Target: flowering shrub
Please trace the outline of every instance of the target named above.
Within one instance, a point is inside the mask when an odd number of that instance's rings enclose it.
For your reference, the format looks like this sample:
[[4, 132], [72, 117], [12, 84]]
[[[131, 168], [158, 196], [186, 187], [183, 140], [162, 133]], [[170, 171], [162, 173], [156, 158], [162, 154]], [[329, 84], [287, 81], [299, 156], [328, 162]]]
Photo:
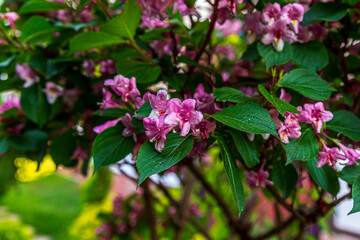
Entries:
[[[358, 164], [360, 135], [359, 30], [359, 3], [355, 1], [329, 1], [271, 2], [267, 1], [219, 0], [206, 1], [202, 4], [194, 0], [133, 0], [109, 2], [100, 0], [62, 1], [29, 0], [24, 3], [12, 2], [2, 7], [0, 15], [1, 90], [10, 94], [4, 95], [0, 110], [1, 133], [0, 140], [2, 191], [6, 190], [15, 173], [14, 158], [22, 155], [41, 163], [46, 154], [50, 154], [57, 165], [75, 167], [84, 174], [88, 173], [89, 157], [93, 156], [95, 172], [102, 167], [117, 163], [121, 167], [127, 157], [137, 161], [129, 164], [137, 170], [138, 177], [129, 176], [143, 193], [136, 196], [136, 202], [142, 202], [113, 214], [96, 234], [106, 240], [113, 235], [131, 234], [136, 222], [132, 216], [149, 221], [145, 224], [152, 239], [158, 239], [157, 226], [158, 218], [170, 218], [176, 239], [180, 239], [187, 224], [192, 224], [206, 239], [217, 238], [207, 230], [213, 226], [211, 206], [205, 222], [198, 218], [196, 208], [191, 206], [192, 187], [196, 186], [211, 197], [202, 199], [205, 203], [214, 199], [217, 209], [221, 212], [229, 232], [223, 239], [233, 234], [246, 239], [266, 239], [276, 234], [281, 234], [290, 225], [299, 223], [298, 233], [286, 232], [289, 236], [296, 233], [300, 238], [309, 225], [317, 222], [346, 197], [355, 199], [351, 213], [360, 211], [360, 168]], [[267, 229], [257, 230], [256, 222], [249, 221], [251, 212], [256, 211], [254, 198], [263, 199], [262, 191], [269, 201], [275, 201], [274, 207], [288, 213]], [[155, 181], [151, 176], [156, 175], [162, 179], [172, 172], [180, 179], [183, 190], [180, 198], [172, 194], [162, 181]], [[220, 147], [223, 170], [216, 176], [219, 180], [209, 178], [208, 173], [215, 163], [208, 153]], [[171, 203], [157, 207], [177, 213], [164, 216], [158, 211], [153, 211], [156, 194], [162, 194]], [[339, 177], [353, 188], [349, 194], [338, 197]], [[229, 201], [217, 191], [219, 183], [231, 189], [234, 201]], [[299, 198], [302, 187], [309, 198], [304, 202]], [[229, 182], [222, 182], [225, 175]]]

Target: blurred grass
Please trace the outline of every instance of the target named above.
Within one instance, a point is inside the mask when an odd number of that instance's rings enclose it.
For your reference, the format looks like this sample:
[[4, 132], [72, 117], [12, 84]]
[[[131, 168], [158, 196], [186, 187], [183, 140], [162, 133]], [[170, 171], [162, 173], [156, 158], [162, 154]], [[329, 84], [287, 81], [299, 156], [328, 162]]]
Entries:
[[71, 238], [68, 235], [68, 229], [71, 225], [73, 221], [79, 214], [81, 210], [80, 197], [80, 188], [79, 184], [72, 180], [60, 175], [55, 174], [30, 182], [17, 184], [9, 190], [5, 196], [0, 201], [1, 206], [7, 206], [10, 211], [19, 215], [22, 219], [24, 223], [31, 225], [36, 229], [36, 234], [46, 235], [50, 236], [55, 240], [67, 240]]

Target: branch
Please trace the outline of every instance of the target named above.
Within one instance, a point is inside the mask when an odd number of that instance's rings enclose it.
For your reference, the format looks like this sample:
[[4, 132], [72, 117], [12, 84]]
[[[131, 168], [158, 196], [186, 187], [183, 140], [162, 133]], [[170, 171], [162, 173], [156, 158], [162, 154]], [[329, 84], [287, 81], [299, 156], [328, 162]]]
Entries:
[[255, 237], [254, 240], [262, 240], [267, 239], [274, 235], [279, 234], [281, 232], [290, 225], [297, 219], [295, 216], [290, 216], [289, 219], [281, 223], [275, 228], [269, 231], [268, 232], [258, 236], [259, 237]]
[[146, 214], [149, 226], [150, 226], [151, 234], [151, 239], [153, 240], [157, 240], [159, 239], [156, 231], [156, 221], [153, 210], [151, 202], [152, 200], [152, 195], [150, 190], [149, 188], [148, 181], [149, 180], [145, 181], [143, 185], [144, 193], [144, 197], [146, 210]]
[[97, 0], [97, 2], [103, 10], [104, 12], [111, 21], [112, 17], [105, 5], [103, 4], [102, 0]]

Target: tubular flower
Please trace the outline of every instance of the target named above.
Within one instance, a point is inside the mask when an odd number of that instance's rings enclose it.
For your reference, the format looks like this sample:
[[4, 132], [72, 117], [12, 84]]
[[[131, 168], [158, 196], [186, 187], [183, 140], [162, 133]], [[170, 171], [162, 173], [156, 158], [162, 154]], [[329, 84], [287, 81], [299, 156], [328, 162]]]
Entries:
[[104, 82], [104, 85], [107, 86], [111, 87], [111, 88], [115, 93], [121, 97], [122, 97], [123, 102], [134, 101], [136, 97], [140, 96], [140, 93], [136, 86], [136, 81], [135, 77], [133, 77], [129, 79], [121, 75], [116, 75], [113, 79], [109, 79]]
[[293, 29], [295, 33], [298, 33], [299, 29], [299, 21], [300, 23], [303, 19], [304, 12], [304, 8], [301, 4], [295, 3], [291, 4], [288, 4], [284, 6], [282, 12], [283, 16], [282, 17], [286, 19], [286, 21]]
[[304, 106], [304, 110], [300, 113], [302, 114], [298, 114], [298, 120], [301, 122], [305, 122], [312, 125], [318, 134], [321, 130], [323, 125], [323, 122], [327, 122], [331, 120], [333, 118], [333, 114], [329, 111], [326, 111], [322, 102], [319, 102], [314, 105], [312, 104], [305, 104]]
[[349, 148], [338, 142], [336, 142], [336, 143], [344, 153], [346, 158], [347, 159], [349, 160], [348, 165], [352, 165], [355, 164], [360, 157], [360, 153], [359, 153], [352, 148]]
[[26, 82], [24, 83], [23, 87], [26, 88], [27, 88], [33, 85], [34, 83], [39, 82], [40, 79], [37, 73], [31, 68], [26, 64], [25, 63], [23, 64], [17, 64], [16, 67], [16, 72], [19, 77]]
[[42, 91], [46, 94], [48, 102], [51, 104], [55, 103], [55, 102], [58, 97], [63, 95], [64, 90], [61, 86], [54, 84], [56, 83], [51, 82], [47, 82], [46, 84], [46, 88]]
[[148, 97], [150, 104], [152, 108], [152, 112], [151, 112], [149, 117], [152, 118], [157, 118], [167, 112], [168, 105], [167, 94], [166, 90], [159, 90], [156, 96], [152, 94], [149, 94]]
[[268, 181], [269, 175], [270, 174], [266, 171], [264, 171], [264, 164], [262, 164], [262, 165], [258, 171], [259, 172], [247, 171], [245, 172], [247, 180], [246, 178], [246, 180], [250, 187], [255, 188], [253, 187], [258, 187], [265, 188], [267, 184], [268, 185], [273, 185], [273, 182], [269, 180]]
[[293, 32], [287, 29], [285, 21], [280, 19], [269, 25], [265, 26], [265, 29], [267, 33], [263, 36], [262, 41], [263, 44], [267, 45], [271, 43], [272, 43], [275, 50], [279, 52], [283, 50], [284, 46], [284, 41], [289, 41], [293, 40], [295, 36]]
[[319, 168], [326, 164], [327, 164], [335, 169], [337, 160], [340, 159], [346, 160], [346, 157], [340, 153], [339, 149], [335, 147], [333, 148], [331, 148], [327, 147], [323, 142], [323, 151], [318, 153], [318, 156], [319, 160], [317, 164], [318, 169]]
[[301, 135], [301, 128], [297, 120], [293, 119], [292, 116], [293, 115], [288, 115], [285, 119], [285, 121], [283, 125], [278, 131], [278, 135], [279, 135], [282, 142], [286, 144], [289, 143], [289, 138], [294, 139], [299, 138]]
[[144, 121], [144, 126], [147, 131], [145, 133], [150, 140], [151, 141], [155, 141], [155, 148], [158, 152], [162, 152], [164, 148], [166, 139], [166, 134], [167, 134], [172, 130], [173, 126], [166, 125], [164, 122], [164, 116], [160, 116], [159, 118], [144, 118], [143, 123]]

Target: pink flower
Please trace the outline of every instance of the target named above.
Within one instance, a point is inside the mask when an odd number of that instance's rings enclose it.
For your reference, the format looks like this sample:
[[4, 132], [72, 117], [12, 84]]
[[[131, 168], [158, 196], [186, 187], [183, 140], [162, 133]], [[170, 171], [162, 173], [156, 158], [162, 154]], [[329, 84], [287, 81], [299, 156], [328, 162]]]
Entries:
[[247, 171], [245, 172], [247, 180], [246, 178], [246, 180], [249, 186], [253, 188], [257, 186], [265, 189], [266, 185], [273, 185], [273, 182], [269, 180], [268, 181], [269, 175], [270, 174], [266, 171], [264, 171], [264, 165], [263, 163], [258, 171], [259, 172]]
[[194, 203], [192, 205], [191, 203], [190, 209], [190, 213], [193, 215], [198, 217], [201, 216], [201, 212], [198, 204]]
[[261, 17], [261, 13], [259, 12], [252, 12], [254, 13], [249, 13], [245, 15], [244, 16], [244, 21], [243, 30], [245, 34], [246, 32], [246, 39], [248, 44], [252, 44], [256, 39], [257, 36], [261, 36], [263, 30], [263, 26], [260, 21]]
[[95, 71], [95, 62], [91, 59], [85, 59], [82, 64], [82, 66], [86, 75], [89, 76], [93, 76], [93, 75]]
[[331, 120], [333, 118], [333, 114], [329, 111], [326, 111], [322, 102], [319, 102], [314, 105], [312, 104], [305, 104], [304, 107], [305, 110], [300, 113], [302, 114], [298, 114], [298, 120], [301, 122], [305, 122], [312, 125], [318, 134], [321, 130], [323, 125], [323, 122], [327, 122]]
[[144, 103], [145, 103], [149, 101], [149, 95], [151, 95], [151, 93], [150, 92], [146, 92], [143, 96], [143, 98], [139, 97], [138, 96], [135, 100], [135, 105], [138, 110]]
[[22, 130], [25, 128], [25, 124], [23, 123], [19, 123], [21, 124], [17, 124], [12, 126], [7, 127], [6, 130], [9, 133], [15, 135], [20, 135]]
[[59, 10], [55, 13], [57, 14], [57, 19], [63, 22], [72, 22], [72, 12], [69, 10]]
[[134, 101], [136, 97], [140, 96], [140, 93], [136, 86], [136, 81], [135, 77], [133, 77], [129, 79], [121, 75], [117, 75], [112, 79], [106, 80], [104, 83], [105, 86], [110, 86], [113, 91], [121, 97], [122, 97], [123, 102]]
[[69, 107], [73, 107], [73, 106], [77, 101], [79, 97], [80, 92], [81, 92], [79, 88], [75, 87], [71, 89], [65, 89], [63, 93], [63, 99], [64, 103], [68, 105]]
[[196, 106], [195, 104], [196, 110], [200, 111], [204, 113], [210, 114], [214, 114], [215, 112], [215, 106], [214, 104], [215, 98], [214, 98], [212, 93], [208, 94], [210, 93], [205, 92], [205, 90], [203, 84], [199, 84], [195, 93], [194, 94], [194, 98], [196, 101]]
[[112, 99], [112, 95], [111, 92], [106, 90], [107, 89], [102, 89], [103, 94], [104, 96], [103, 100], [100, 105], [100, 109], [117, 108], [121, 108], [121, 107], [116, 101]]
[[122, 118], [119, 118], [114, 120], [108, 121], [105, 123], [101, 125], [95, 127], [93, 130], [95, 133], [99, 134], [108, 128], [115, 126], [121, 119]]
[[55, 103], [55, 102], [58, 97], [63, 95], [64, 90], [61, 86], [54, 84], [56, 83], [51, 82], [47, 82], [46, 84], [46, 88], [42, 90], [46, 95], [48, 102], [51, 104]]
[[167, 91], [165, 90], [159, 90], [156, 96], [152, 94], [149, 94], [148, 97], [152, 110], [149, 116], [151, 118], [157, 118], [162, 115], [167, 113], [168, 108]]
[[72, 159], [79, 159], [77, 160], [83, 159], [87, 159], [88, 157], [88, 156], [87, 152], [82, 149], [81, 146], [77, 146], [71, 158]]
[[217, 125], [205, 119], [204, 118], [201, 122], [196, 125], [193, 125], [192, 127], [193, 135], [196, 136], [201, 136], [203, 140], [209, 139], [209, 134], [210, 132], [214, 132]]
[[117, 72], [116, 68], [115, 63], [113, 60], [109, 59], [107, 60], [100, 61], [100, 72], [104, 77], [107, 76], [111, 76], [116, 74]]
[[26, 88], [31, 86], [35, 83], [40, 81], [40, 79], [37, 73], [25, 63], [23, 64], [17, 64], [16, 67], [16, 72], [19, 77], [26, 82], [24, 84], [23, 87]]
[[14, 32], [16, 30], [15, 23], [15, 21], [19, 19], [20, 18], [18, 14], [15, 12], [8, 12], [6, 13], [0, 13], [0, 19], [6, 19], [7, 21], [10, 25]]
[[279, 98], [284, 101], [287, 102], [291, 102], [292, 96], [290, 94], [286, 93], [284, 89], [282, 87], [281, 92], [281, 94]]
[[327, 164], [335, 169], [336, 167], [336, 163], [337, 159], [341, 159], [345, 160], [346, 158], [344, 155], [340, 154], [340, 152], [338, 148], [334, 147], [335, 148], [331, 148], [327, 147], [323, 142], [323, 151], [318, 153], [318, 156], [319, 160], [317, 164], [318, 169], [319, 168], [326, 164]]
[[136, 137], [135, 133], [135, 129], [132, 125], [131, 123], [132, 119], [130, 114], [128, 113], [126, 113], [124, 117], [121, 120], [121, 122], [125, 127], [122, 133], [123, 136], [125, 137], [129, 137], [133, 135]]
[[351, 165], [356, 164], [357, 160], [360, 158], [360, 154], [352, 148], [349, 148], [345, 146], [339, 142], [335, 142], [340, 148], [344, 153], [346, 158], [349, 160], [348, 165]]
[[171, 99], [169, 102], [169, 109], [170, 113], [164, 120], [165, 124], [174, 126], [178, 124], [181, 130], [181, 132], [180, 136], [184, 137], [185, 136], [189, 133], [191, 126], [198, 124], [203, 118], [203, 114], [200, 112], [195, 110], [196, 101], [193, 99], [188, 99], [183, 101], [182, 103], [180, 99], [174, 98], [176, 99]]
[[279, 135], [282, 142], [286, 144], [289, 143], [289, 138], [294, 139], [299, 138], [301, 135], [301, 127], [298, 122], [298, 121], [293, 119], [291, 115], [287, 115], [289, 116], [286, 116], [285, 121], [283, 125], [278, 131], [278, 135]]
[[156, 17], [151, 18], [148, 16], [144, 15], [143, 14], [142, 19], [141, 27], [151, 30], [157, 28], [165, 28], [169, 26], [169, 23], [166, 22], [159, 19], [160, 18], [154, 18]]
[[304, 12], [304, 8], [301, 4], [297, 3], [292, 3], [294, 4], [288, 4], [284, 6], [282, 12], [283, 16], [281, 17], [285, 18], [287, 23], [292, 25], [290, 25], [294, 30], [295, 33], [298, 33], [299, 27], [299, 21], [300, 23], [303, 19]]
[[158, 152], [162, 152], [163, 149], [165, 145], [166, 138], [166, 134], [167, 134], [172, 130], [173, 126], [166, 125], [164, 122], [164, 116], [159, 116], [161, 117], [152, 119], [148, 117], [149, 118], [144, 118], [143, 123], [144, 121], [144, 126], [147, 131], [145, 132], [146, 136], [151, 140], [149, 141], [156, 141], [155, 148]]
[[[234, 20], [227, 20], [221, 25], [218, 23], [216, 23], [216, 29], [220, 30], [222, 33], [224, 37], [226, 37], [232, 35], [232, 34], [239, 35], [242, 27], [242, 23], [240, 20], [236, 19]], [[244, 18], [246, 16], [245, 14]]]
[[264, 8], [263, 7], [262, 18], [265, 23], [272, 23], [277, 20], [280, 19], [281, 13], [281, 7], [279, 3], [275, 2], [274, 4], [268, 2]]
[[21, 112], [20, 98], [17, 96], [12, 96], [10, 97], [0, 105], [0, 115], [11, 109], [16, 108]]
[[285, 21], [280, 19], [266, 26], [265, 29], [267, 33], [263, 36], [262, 40], [261, 40], [263, 44], [267, 45], [272, 43], [275, 50], [279, 52], [283, 50], [284, 45], [284, 41], [289, 41], [293, 40], [295, 36], [293, 32], [289, 30], [287, 30]]

